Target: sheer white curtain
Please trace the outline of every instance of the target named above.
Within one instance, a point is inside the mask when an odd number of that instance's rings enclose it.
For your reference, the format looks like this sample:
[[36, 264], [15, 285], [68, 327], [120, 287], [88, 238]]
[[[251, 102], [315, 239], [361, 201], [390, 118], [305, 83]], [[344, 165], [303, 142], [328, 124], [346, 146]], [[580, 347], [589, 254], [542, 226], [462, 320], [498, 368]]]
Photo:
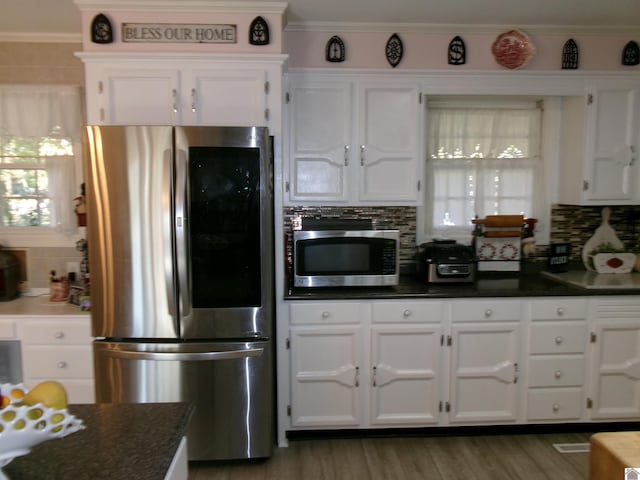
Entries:
[[76, 178], [76, 161], [81, 162], [82, 100], [80, 88], [71, 86], [27, 85], [0, 85], [0, 129], [13, 137], [48, 137], [55, 129], [60, 137], [72, 139], [76, 160], [72, 157], [46, 157], [46, 168], [49, 181], [49, 191], [52, 202], [52, 224], [59, 233], [70, 234], [77, 230], [73, 210], [73, 200], [79, 192], [79, 185]]
[[476, 216], [483, 217], [490, 214], [522, 214], [532, 218], [540, 207], [539, 188], [543, 178], [540, 155], [541, 111], [532, 101], [530, 106], [470, 107], [451, 105], [430, 105], [428, 109], [427, 169], [429, 186], [427, 204], [427, 234], [432, 237], [468, 238], [472, 228], [470, 221]]

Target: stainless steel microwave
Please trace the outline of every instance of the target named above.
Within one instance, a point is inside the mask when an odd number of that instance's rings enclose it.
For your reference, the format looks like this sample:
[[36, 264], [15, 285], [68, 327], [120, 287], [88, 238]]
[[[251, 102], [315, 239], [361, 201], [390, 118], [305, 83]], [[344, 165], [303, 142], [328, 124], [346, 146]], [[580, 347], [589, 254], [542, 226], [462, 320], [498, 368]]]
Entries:
[[398, 285], [399, 280], [399, 230], [296, 230], [293, 236], [293, 267], [294, 287], [380, 286]]

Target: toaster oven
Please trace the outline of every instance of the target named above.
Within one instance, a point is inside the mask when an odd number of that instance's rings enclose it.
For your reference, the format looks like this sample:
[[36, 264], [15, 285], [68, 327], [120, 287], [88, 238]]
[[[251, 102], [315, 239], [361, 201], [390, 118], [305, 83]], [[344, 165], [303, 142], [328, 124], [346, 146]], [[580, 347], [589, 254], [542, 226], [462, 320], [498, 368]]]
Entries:
[[476, 261], [472, 247], [460, 244], [453, 240], [434, 240], [434, 241], [420, 245], [418, 249], [416, 257], [417, 265], [417, 273], [420, 280], [429, 283], [469, 283], [474, 282], [476, 273]]

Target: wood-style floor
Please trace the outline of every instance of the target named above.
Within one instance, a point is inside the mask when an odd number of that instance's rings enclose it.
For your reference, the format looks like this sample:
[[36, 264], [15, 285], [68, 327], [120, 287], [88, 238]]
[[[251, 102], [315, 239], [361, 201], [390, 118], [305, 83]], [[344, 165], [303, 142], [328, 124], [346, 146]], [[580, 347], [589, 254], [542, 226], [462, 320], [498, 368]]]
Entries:
[[555, 443], [589, 443], [590, 433], [563, 433], [559, 434], [540, 434], [404, 437], [292, 440], [288, 448], [277, 448], [270, 459], [262, 461], [238, 462], [192, 462], [189, 469], [189, 480], [240, 480], [267, 479], [290, 480], [361, 480], [365, 479], [386, 480], [422, 479], [427, 480], [582, 480], [588, 478], [588, 453], [560, 453], [551, 445]]

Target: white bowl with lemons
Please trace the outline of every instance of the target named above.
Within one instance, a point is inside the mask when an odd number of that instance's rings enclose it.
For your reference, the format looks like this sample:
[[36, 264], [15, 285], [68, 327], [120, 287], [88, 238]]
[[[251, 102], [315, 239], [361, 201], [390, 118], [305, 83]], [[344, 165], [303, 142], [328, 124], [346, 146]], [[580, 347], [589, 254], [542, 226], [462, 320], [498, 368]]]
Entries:
[[[22, 384], [0, 384], [0, 469], [12, 461], [15, 457], [27, 454], [35, 446], [45, 441], [56, 438], [60, 438], [85, 428], [80, 420], [68, 412], [66, 392], [64, 388], [60, 383], [53, 381], [44, 381], [29, 390]], [[0, 470], [0, 479], [5, 477]]]

